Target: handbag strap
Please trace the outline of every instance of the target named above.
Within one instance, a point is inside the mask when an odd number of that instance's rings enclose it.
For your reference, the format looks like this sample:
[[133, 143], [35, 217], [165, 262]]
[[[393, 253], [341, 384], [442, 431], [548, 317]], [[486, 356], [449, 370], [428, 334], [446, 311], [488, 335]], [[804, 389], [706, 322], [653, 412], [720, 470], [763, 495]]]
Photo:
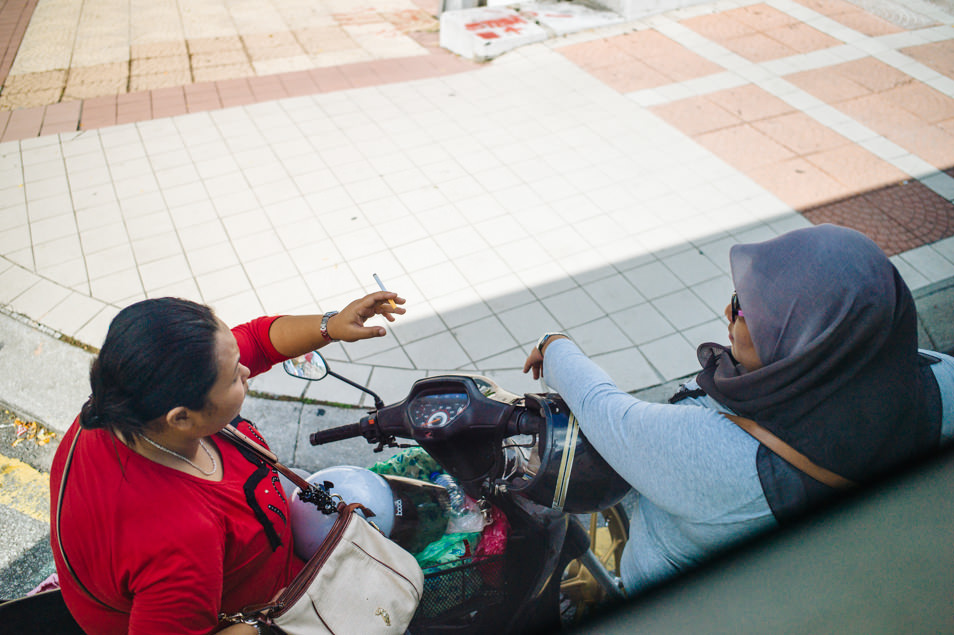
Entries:
[[813, 462], [809, 458], [751, 419], [722, 412], [723, 415], [792, 466], [816, 480], [833, 488], [843, 489], [855, 486], [855, 483]]
[[[299, 498], [306, 502], [312, 502], [324, 513], [328, 514], [337, 512], [339, 504], [322, 486], [310, 483], [288, 467], [279, 462], [276, 455], [237, 429], [232, 424], [228, 424], [219, 434], [236, 445], [246, 448], [266, 463], [291, 480], [300, 490]], [[357, 505], [368, 520], [375, 515], [371, 510], [362, 505]]]
[[58, 551], [69, 574], [80, 589], [91, 599], [108, 610], [124, 614], [128, 613], [110, 605], [96, 597], [81, 581], [72, 566], [68, 558], [63, 545], [60, 523], [62, 515], [62, 507], [66, 489], [67, 477], [69, 473], [73, 457], [82, 428], [78, 427], [72, 441], [66, 458], [60, 483], [57, 505], [55, 525]]

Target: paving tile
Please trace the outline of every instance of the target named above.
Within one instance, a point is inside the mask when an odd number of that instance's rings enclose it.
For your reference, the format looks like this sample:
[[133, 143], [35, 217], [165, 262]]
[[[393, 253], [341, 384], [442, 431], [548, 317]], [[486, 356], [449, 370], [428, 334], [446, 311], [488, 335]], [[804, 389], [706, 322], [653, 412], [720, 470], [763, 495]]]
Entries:
[[931, 68], [948, 77], [954, 77], [954, 41], [948, 40], [904, 48], [900, 52], [917, 60]]
[[822, 68], [793, 74], [786, 76], [787, 80], [802, 89], [829, 103], [836, 103], [870, 94], [871, 89], [844, 76], [840, 77], [838, 81], [831, 81], [831, 68]]
[[3, 83], [4, 93], [21, 93], [61, 88], [66, 84], [67, 71], [63, 70], [50, 70], [30, 73], [16, 74], [8, 75]]
[[453, 335], [471, 360], [477, 361], [491, 357], [516, 346], [518, 342], [514, 339], [496, 316], [489, 316], [482, 319], [452, 328]]
[[790, 56], [796, 54], [797, 50], [763, 33], [753, 33], [719, 42], [728, 49], [746, 59], [755, 62], [762, 62]]
[[65, 298], [46, 313], [43, 317], [43, 323], [51, 328], [67, 335], [74, 335], [104, 308], [104, 304], [98, 300], [92, 298], [87, 295], [71, 291]]
[[126, 233], [124, 225], [120, 223], [112, 223], [84, 231], [80, 231], [79, 235], [82, 245], [83, 252], [86, 254], [93, 254], [105, 250], [123, 246], [129, 244], [129, 239]]
[[699, 370], [699, 366], [695, 347], [688, 342], [681, 334], [674, 334], [661, 339], [641, 345], [638, 349], [646, 359], [650, 360], [651, 365], [663, 376], [664, 380], [670, 380], [686, 376]]
[[622, 390], [630, 391], [639, 388], [657, 384], [661, 382], [662, 378], [648, 362], [643, 354], [638, 351], [626, 350], [598, 355], [593, 358], [594, 362], [607, 373]]
[[446, 332], [427, 339], [409, 343], [403, 347], [408, 356], [417, 368], [421, 369], [438, 368], [456, 368], [471, 363], [471, 361], [464, 350], [450, 332]]
[[904, 29], [884, 19], [862, 10], [848, 11], [831, 17], [841, 24], [851, 29], [859, 32], [870, 37], [875, 37], [897, 33], [904, 32]]
[[749, 174], [754, 180], [794, 208], [800, 210], [842, 198], [850, 194], [849, 188], [804, 158], [793, 158], [751, 170]]
[[[36, 108], [59, 101], [64, 88], [52, 88], [18, 93], [4, 93], [0, 98], [0, 110], [15, 110]], [[27, 138], [37, 136], [38, 130], [32, 133], [27, 130], [15, 129], [10, 121], [4, 134], [4, 138]], [[42, 118], [42, 109], [35, 116]]]
[[[140, 299], [145, 299], [145, 293], [138, 273], [133, 267], [119, 270], [111, 269], [111, 272], [96, 278], [91, 277], [89, 284], [90, 292], [93, 297], [106, 303], [124, 305]], [[80, 340], [88, 343], [93, 340]]]
[[789, 113], [795, 110], [792, 106], [761, 88], [750, 85], [719, 91], [706, 95], [706, 99], [715, 103], [727, 111], [747, 122], [756, 121]]
[[793, 23], [765, 31], [766, 35], [799, 53], [807, 53], [835, 46], [842, 45], [841, 41], [822, 32], [804, 23]]
[[692, 17], [681, 21], [679, 23], [707, 38], [721, 43], [727, 40], [753, 34], [758, 30], [744, 21], [735, 18], [727, 12]]
[[954, 118], [954, 98], [943, 94], [923, 84], [912, 82], [883, 92], [882, 96], [891, 102], [919, 117], [926, 122], [935, 123]]
[[888, 90], [911, 82], [912, 78], [903, 72], [876, 59], [868, 57], [855, 61], [849, 62], [831, 67], [829, 70], [869, 89], [878, 92]]
[[680, 100], [667, 104], [657, 106], [652, 108], [653, 112], [688, 135], [693, 136], [737, 125], [742, 122], [740, 118], [711, 101], [708, 97], [701, 96]]
[[[414, 274], [413, 281], [418, 288], [427, 290], [427, 298], [439, 317], [452, 329], [458, 326], [489, 316], [492, 312], [475, 290], [468, 286], [463, 276], [457, 277], [457, 268], [449, 264], [444, 267], [422, 270]], [[444, 292], [440, 287], [434, 286], [435, 281], [446, 285]], [[446, 271], [451, 271], [450, 276], [446, 275]]]
[[70, 295], [70, 290], [45, 279], [39, 279], [36, 283], [10, 301], [9, 306], [15, 312], [41, 319], [52, 309]]
[[744, 171], [760, 168], [793, 158], [794, 153], [769, 138], [749, 125], [740, 125], [699, 135], [695, 138], [704, 146], [726, 160], [732, 165]]
[[752, 123], [753, 127], [780, 144], [788, 148], [798, 155], [806, 155], [837, 148], [849, 144], [848, 140], [829, 128], [820, 124], [807, 115], [799, 112], [783, 115]]

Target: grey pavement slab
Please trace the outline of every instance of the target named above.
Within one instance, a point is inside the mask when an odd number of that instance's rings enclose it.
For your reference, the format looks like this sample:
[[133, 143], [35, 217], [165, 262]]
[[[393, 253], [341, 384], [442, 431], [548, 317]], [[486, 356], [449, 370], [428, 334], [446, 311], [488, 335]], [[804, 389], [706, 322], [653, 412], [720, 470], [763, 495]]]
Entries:
[[89, 367], [93, 356], [81, 348], [65, 342], [15, 317], [0, 312], [0, 401], [22, 416], [37, 420], [53, 430], [63, 432], [69, 427], [89, 393]]

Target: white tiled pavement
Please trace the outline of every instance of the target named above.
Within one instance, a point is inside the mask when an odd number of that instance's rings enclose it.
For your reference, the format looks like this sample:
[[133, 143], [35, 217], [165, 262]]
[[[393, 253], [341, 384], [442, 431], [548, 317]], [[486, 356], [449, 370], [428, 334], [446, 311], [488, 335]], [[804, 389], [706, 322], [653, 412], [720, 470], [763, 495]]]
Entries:
[[[326, 312], [374, 289], [373, 272], [406, 298], [408, 311], [386, 338], [323, 349], [337, 371], [370, 386], [388, 402], [402, 397], [411, 383], [424, 375], [456, 370], [486, 373], [515, 393], [538, 388], [519, 370], [530, 346], [544, 330], [565, 330], [627, 390], [636, 390], [695, 371], [695, 349], [700, 340], [725, 340], [723, 309], [732, 291], [727, 255], [731, 244], [768, 238], [808, 222], [776, 198], [645, 109], [662, 93], [621, 96], [545, 45], [533, 45], [508, 54], [472, 72], [440, 78], [310, 96], [0, 145], [0, 305], [84, 343], [98, 346], [118, 309], [145, 296], [176, 295], [208, 303], [230, 324], [265, 313]], [[915, 290], [954, 276], [954, 240], [950, 239], [894, 257]], [[311, 384], [306, 396], [339, 403], [358, 403], [362, 395], [339, 382]], [[254, 381], [258, 391], [301, 394], [301, 386], [274, 372]]]

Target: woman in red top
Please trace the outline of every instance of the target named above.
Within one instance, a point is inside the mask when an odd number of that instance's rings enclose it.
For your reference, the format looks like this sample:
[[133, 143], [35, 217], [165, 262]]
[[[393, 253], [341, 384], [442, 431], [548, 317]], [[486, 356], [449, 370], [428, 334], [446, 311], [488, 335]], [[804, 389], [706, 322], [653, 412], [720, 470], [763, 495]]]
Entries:
[[[237, 611], [250, 604], [268, 601], [295, 576], [303, 564], [293, 553], [287, 502], [276, 472], [215, 434], [232, 421], [240, 431], [264, 444], [255, 427], [238, 417], [247, 389], [246, 380], [277, 363], [337, 340], [352, 341], [385, 335], [385, 328], [364, 326], [364, 321], [377, 313], [392, 321], [406, 310], [387, 302], [405, 303], [394, 293], [381, 291], [352, 302], [339, 313], [313, 316], [263, 317], [230, 330], [207, 306], [172, 298], [151, 299], [126, 307], [115, 317], [90, 374], [92, 394], [58, 448], [51, 471], [52, 545], [64, 598], [77, 623], [88, 633], [173, 633], [204, 634], [216, 631], [219, 613]], [[69, 449], [76, 436], [59, 522], [56, 515], [60, 484]], [[220, 631], [232, 635], [255, 634], [255, 627], [240, 623]], [[76, 578], [67, 570], [57, 543], [59, 538]]]

